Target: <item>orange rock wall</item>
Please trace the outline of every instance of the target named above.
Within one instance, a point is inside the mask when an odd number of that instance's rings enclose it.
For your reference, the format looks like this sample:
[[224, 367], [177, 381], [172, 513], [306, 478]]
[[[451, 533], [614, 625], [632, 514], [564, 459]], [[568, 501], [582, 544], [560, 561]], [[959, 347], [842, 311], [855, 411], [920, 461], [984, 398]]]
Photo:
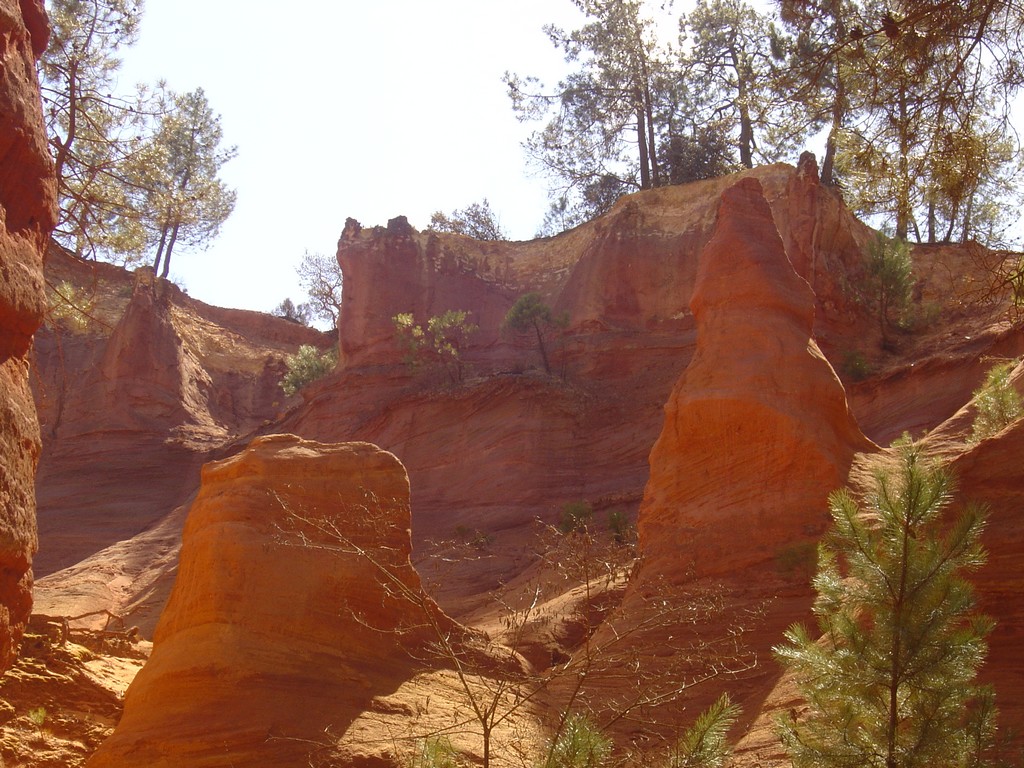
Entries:
[[[368, 440], [397, 454], [412, 479], [417, 553], [432, 539], [451, 537], [457, 528], [494, 535], [498, 550], [528, 545], [520, 534], [536, 518], [554, 521], [563, 503], [585, 499], [595, 505], [595, 519], [603, 523], [612, 509], [635, 515], [647, 479], [649, 451], [662, 428], [664, 403], [696, 349], [695, 321], [690, 306], [700, 256], [714, 229], [719, 198], [739, 177], [757, 178], [780, 227], [778, 237], [800, 250], [805, 276], [821, 287], [821, 294], [809, 294], [815, 333], [835, 343], [859, 333], [858, 311], [836, 287], [830, 271], [851, 275], [859, 265], [864, 230], [831, 194], [821, 189], [809, 159], [798, 169], [785, 165], [766, 166], [737, 176], [649, 191], [624, 198], [605, 216], [559, 236], [526, 243], [481, 243], [461, 236], [415, 231], [400, 217], [386, 227], [364, 228], [350, 220], [339, 243], [338, 258], [346, 278], [341, 327], [342, 366], [335, 381], [309, 391], [306, 407], [288, 416], [279, 428], [321, 441]], [[411, 312], [421, 322], [448, 309], [465, 309], [480, 327], [463, 354], [468, 372], [465, 384], [446, 390], [443, 375], [409, 375], [390, 320], [398, 312]], [[568, 313], [569, 327], [549, 340], [554, 377], [543, 377], [535, 340], [509, 338], [500, 327], [506, 311], [520, 294], [539, 290], [556, 311]], [[514, 563], [501, 559], [491, 580], [469, 579], [484, 586], [511, 574]], [[810, 213], [801, 213], [809, 198], [814, 203]]]
[[[606, 215], [557, 237], [525, 242], [481, 242], [457, 235], [415, 231], [402, 216], [383, 227], [365, 228], [350, 218], [338, 243], [338, 257], [345, 279], [340, 327], [342, 359], [345, 366], [395, 363], [401, 357], [391, 318], [401, 312], [411, 312], [419, 322], [450, 309], [465, 309], [480, 329], [466, 351], [467, 358], [487, 367], [507, 365], [515, 358], [500, 327], [508, 308], [524, 293], [537, 290], [556, 311], [568, 313], [570, 321], [566, 355], [573, 366], [573, 348], [585, 349], [587, 355], [597, 355], [604, 345], [588, 343], [599, 332], [673, 334], [688, 313], [698, 254], [712, 233], [718, 196], [736, 180], [736, 175], [687, 185], [661, 188], [622, 198]], [[868, 230], [850, 215], [839, 200], [818, 184], [811, 155], [796, 170], [784, 164], [765, 166], [743, 174], [760, 179], [788, 249], [797, 252], [796, 271], [814, 284], [819, 308], [816, 330], [843, 337], [852, 333], [857, 311], [837, 287], [842, 276], [856, 270]]]
[[40, 449], [40, 437], [35, 409], [28, 383], [28, 351], [43, 310], [42, 257], [46, 241], [53, 226], [55, 190], [44, 130], [34, 61], [46, 47], [49, 31], [41, 0], [0, 0], [0, 159], [0, 672], [11, 663], [31, 608], [32, 559], [37, 547], [34, 487], [35, 471]]

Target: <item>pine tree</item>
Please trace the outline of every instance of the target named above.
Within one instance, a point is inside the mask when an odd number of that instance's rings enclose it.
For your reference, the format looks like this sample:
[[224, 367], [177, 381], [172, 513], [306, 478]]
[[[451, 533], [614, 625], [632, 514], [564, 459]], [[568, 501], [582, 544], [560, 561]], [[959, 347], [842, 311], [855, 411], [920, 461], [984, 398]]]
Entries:
[[140, 182], [128, 160], [138, 151], [146, 121], [155, 108], [144, 89], [129, 97], [114, 95], [121, 62], [119, 52], [135, 43], [144, 4], [139, 0], [53, 0], [47, 8], [52, 30], [50, 44], [40, 62], [41, 90], [49, 143], [53, 154], [58, 200], [58, 221], [53, 238], [81, 257], [100, 255], [130, 263], [146, 235], [129, 197]]
[[506, 73], [504, 78], [514, 110], [521, 121], [546, 120], [545, 128], [534, 133], [524, 144], [527, 153], [553, 181], [552, 200], [570, 209], [570, 227], [604, 212], [624, 193], [662, 186], [667, 180], [660, 152], [668, 92], [678, 73], [672, 71], [671, 50], [657, 39], [654, 23], [639, 0], [572, 0], [587, 19], [583, 27], [570, 31], [550, 24], [544, 29], [549, 38], [576, 70], [549, 90], [536, 78]]
[[780, 721], [780, 735], [796, 767], [847, 766], [890, 768], [986, 765], [985, 752], [993, 739], [995, 715], [992, 691], [974, 681], [984, 657], [992, 621], [975, 613], [973, 590], [961, 573], [978, 568], [986, 558], [979, 540], [986, 512], [969, 504], [951, 525], [944, 525], [953, 485], [950, 473], [926, 460], [919, 448], [906, 437], [895, 445], [899, 465], [877, 469], [874, 488], [863, 509], [847, 489], [835, 492], [829, 500], [834, 526], [819, 548], [819, 570], [814, 582], [818, 595], [814, 608], [822, 638], [817, 639], [799, 624], [786, 632], [787, 644], [776, 648], [777, 657], [793, 671], [811, 712], [804, 722]]
[[155, 251], [154, 272], [163, 264], [161, 276], [167, 278], [172, 253], [176, 243], [191, 247], [203, 247], [215, 236], [234, 208], [237, 194], [219, 178], [220, 168], [237, 154], [236, 147], [221, 147], [223, 133], [219, 117], [211, 108], [203, 90], [199, 89], [185, 94], [170, 94], [170, 102], [146, 148], [137, 154], [135, 161], [143, 178], [140, 208], [146, 212], [145, 219]]

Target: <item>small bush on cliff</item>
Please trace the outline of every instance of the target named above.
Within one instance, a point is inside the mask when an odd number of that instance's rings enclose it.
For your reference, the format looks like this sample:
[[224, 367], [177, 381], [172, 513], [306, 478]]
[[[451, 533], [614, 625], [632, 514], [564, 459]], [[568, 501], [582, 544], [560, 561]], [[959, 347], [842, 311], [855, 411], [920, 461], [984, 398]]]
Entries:
[[48, 293], [47, 325], [52, 326], [58, 324], [77, 332], [83, 332], [88, 330], [92, 319], [91, 314], [94, 307], [95, 299], [76, 287], [68, 281], [63, 281], [56, 286], [49, 286]]
[[585, 501], [565, 503], [561, 509], [558, 529], [564, 534], [584, 531], [591, 521], [593, 514], [592, 506]]
[[862, 381], [870, 376], [873, 372], [873, 368], [863, 353], [858, 350], [849, 350], [844, 354], [840, 365], [841, 369], [852, 381], [857, 382]]
[[271, 313], [273, 315], [301, 325], [308, 326], [312, 318], [312, 309], [308, 303], [301, 303], [297, 305], [287, 296]]
[[565, 328], [569, 322], [568, 313], [557, 314], [545, 303], [539, 293], [531, 292], [520, 297], [509, 310], [504, 320], [503, 327], [512, 332], [525, 334], [531, 332], [535, 335], [546, 373], [552, 372], [545, 342], [545, 335], [555, 328]]
[[636, 529], [632, 524], [627, 513], [620, 509], [616, 509], [609, 512], [607, 522], [609, 531], [612, 537], [613, 542], [618, 545], [624, 545], [634, 543], [636, 539]]
[[30, 721], [35, 725], [40, 735], [47, 719], [48, 712], [44, 706], [39, 706], [28, 711], [27, 716]]
[[411, 313], [400, 313], [392, 318], [400, 344], [405, 352], [404, 361], [411, 370], [416, 370], [424, 363], [429, 363], [444, 369], [453, 383], [462, 381], [464, 373], [461, 352], [469, 337], [478, 330], [477, 326], [469, 322], [469, 313], [464, 310], [448, 310], [442, 314], [429, 318], [425, 325], [417, 324]]
[[864, 291], [878, 318], [884, 344], [889, 343], [888, 331], [900, 322], [909, 301], [912, 282], [912, 265], [909, 253], [909, 246], [904, 240], [887, 238], [880, 233], [869, 247], [867, 254], [867, 279]]
[[289, 356], [285, 360], [288, 370], [280, 383], [280, 385], [286, 396], [292, 396], [300, 389], [311, 382], [321, 378], [335, 368], [337, 361], [337, 349], [331, 349], [322, 353], [315, 347], [311, 345], [302, 345], [295, 355]]
[[481, 203], [472, 203], [464, 209], [456, 209], [449, 216], [440, 211], [435, 212], [431, 218], [429, 229], [438, 232], [447, 232], [465, 235], [479, 240], [490, 241], [503, 241], [509, 239], [502, 228], [497, 216], [491, 208], [488, 200], [484, 198]]
[[460, 764], [458, 754], [447, 737], [442, 735], [437, 735], [420, 740], [406, 761], [407, 768], [459, 768]]
[[796, 768], [861, 765], [894, 768], [986, 765], [983, 755], [993, 740], [995, 713], [992, 690], [974, 682], [986, 652], [986, 638], [993, 622], [975, 613], [973, 590], [961, 574], [979, 567], [986, 558], [979, 539], [984, 523], [984, 509], [969, 504], [952, 526], [945, 526], [953, 479], [944, 469], [926, 461], [919, 448], [905, 437], [896, 447], [898, 464], [879, 468], [864, 510], [846, 489], [833, 493], [829, 501], [834, 524], [819, 548], [819, 563], [814, 585], [818, 595], [814, 605], [821, 639], [797, 624], [786, 632], [787, 643], [775, 649], [780, 660], [791, 669], [811, 712], [805, 721], [779, 719], [779, 732]]
[[331, 328], [337, 328], [340, 316], [342, 298], [343, 276], [337, 258], [319, 253], [313, 253], [306, 251], [299, 266], [296, 270], [302, 287], [309, 297], [308, 307], [313, 318], [329, 324]]
[[1019, 361], [1013, 360], [993, 366], [988, 372], [982, 386], [973, 393], [976, 411], [971, 440], [976, 442], [995, 434], [1021, 416], [1022, 412], [1022, 402], [1021, 397], [1008, 378]]

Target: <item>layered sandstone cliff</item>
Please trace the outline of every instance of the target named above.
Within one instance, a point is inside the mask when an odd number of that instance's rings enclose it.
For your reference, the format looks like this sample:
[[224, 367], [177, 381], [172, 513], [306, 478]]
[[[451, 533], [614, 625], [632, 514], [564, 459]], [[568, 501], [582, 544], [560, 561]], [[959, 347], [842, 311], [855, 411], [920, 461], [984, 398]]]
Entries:
[[4, 62], [0, 71], [0, 287], [0, 672], [10, 664], [31, 609], [32, 559], [37, 547], [34, 488], [34, 477], [40, 449], [40, 435], [32, 396], [28, 386], [29, 348], [43, 311], [42, 261], [45, 242], [53, 226], [55, 191], [43, 124], [35, 62], [46, 46], [49, 30], [41, 0], [1, 0], [0, 5], [0, 50]]
[[[38, 556], [37, 573], [43, 577], [78, 563], [157, 524], [196, 492], [201, 464], [239, 437], [244, 437], [283, 410], [285, 399], [278, 384], [285, 371], [284, 359], [302, 344], [329, 345], [332, 340], [315, 330], [259, 313], [216, 309], [197, 302], [166, 281], [154, 280], [147, 269], [133, 275], [107, 264], [82, 261], [53, 248], [47, 267], [49, 283], [78, 285], [82, 303], [89, 307], [86, 321], [77, 326], [52, 318], [35, 339], [33, 386], [44, 436], [38, 487], [40, 535], [45, 543]], [[96, 586], [97, 595], [83, 594], [68, 611], [73, 615], [101, 608], [120, 609], [103, 601], [102, 585], [134, 576], [108, 572]]]
[[[427, 555], [431, 541], [468, 529], [499, 541], [490, 579], [470, 570], [431, 581], [442, 599], [476, 589], [482, 593], [515, 572], [517, 562], [531, 545], [527, 531], [533, 519], [554, 520], [563, 503], [587, 500], [601, 522], [615, 509], [635, 517], [647, 478], [648, 451], [662, 429], [662, 407], [697, 346], [691, 299], [700, 255], [712, 234], [720, 195], [740, 177], [759, 179], [782, 240], [796, 252], [803, 278], [818, 289], [811, 295], [815, 336], [832, 349], [872, 334], [863, 312], [838, 286], [859, 274], [862, 244], [870, 234], [831, 193], [819, 186], [810, 157], [797, 169], [784, 165], [767, 166], [734, 177], [654, 190], [622, 199], [607, 215], [557, 237], [523, 243], [481, 243], [462, 236], [416, 231], [401, 217], [385, 227], [364, 228], [350, 220], [339, 243], [338, 258], [346, 278], [341, 327], [342, 369], [331, 385], [313, 390], [304, 406], [284, 419], [281, 429], [319, 440], [369, 440], [397, 454], [408, 469], [412, 481], [417, 553]], [[407, 372], [391, 317], [409, 311], [419, 322], [450, 309], [464, 309], [479, 328], [462, 353], [468, 374], [458, 386], [445, 386], [443, 375]], [[553, 375], [544, 375], [535, 340], [502, 333], [501, 322], [516, 298], [529, 291], [539, 291], [554, 311], [568, 315], [568, 327], [549, 336]]]
[[[554, 521], [565, 501], [589, 501], [599, 530], [610, 511], [640, 512], [642, 564], [619, 617], [636, 622], [637, 605], [677, 588], [710, 597], [706, 616], [682, 633], [650, 637], [636, 649], [669, 656], [668, 649], [738, 630], [746, 649], [727, 660], [743, 673], [695, 689], [683, 707], [669, 707], [661, 728], [670, 732], [725, 687], [745, 703], [749, 722], [779, 675], [767, 653], [788, 623], [807, 617], [815, 542], [827, 522], [825, 495], [846, 482], [852, 466], [906, 428], [917, 433], [940, 426], [968, 400], [990, 356], [1022, 349], [1020, 333], [997, 323], [991, 309], [969, 310], [960, 303], [957, 254], [920, 248], [918, 297], [938, 309], [936, 325], [900, 335], [896, 351], [881, 349], [876, 323], [847, 289], [863, 274], [862, 246], [871, 235], [818, 180], [810, 157], [798, 167], [770, 166], [716, 180], [629, 195], [599, 219], [555, 238], [526, 243], [479, 243], [464, 237], [416, 231], [401, 216], [386, 227], [363, 228], [350, 220], [338, 246], [345, 280], [340, 370], [308, 388], [281, 413], [259, 398], [260, 384], [244, 389], [226, 373], [239, 359], [225, 339], [260, 336], [207, 314], [187, 320], [153, 293], [133, 297], [119, 330], [64, 356], [82, 369], [101, 372], [85, 393], [45, 401], [42, 412], [55, 449], [40, 492], [60, 543], [60, 522], [101, 511], [121, 529], [100, 527], [106, 548], [44, 580], [54, 604], [85, 582], [74, 605], [133, 604], [143, 597], [116, 595], [142, 583], [154, 616], [174, 565], [176, 537], [202, 459], [241, 451], [244, 431], [295, 433], [312, 442], [375, 442], [406, 465], [411, 483], [413, 554], [431, 595], [456, 617], [471, 615], [494, 627], [494, 594], [503, 585], [525, 582], [537, 562], [534, 520]], [[133, 694], [111, 764], [125, 764], [130, 744], [157, 743], [173, 725], [197, 735], [195, 718], [215, 718], [208, 702], [189, 709], [164, 666], [192, 679], [181, 647], [194, 630], [187, 615], [210, 613], [216, 580], [189, 564], [187, 580], [199, 603], [174, 598], [159, 642], [165, 650], [137, 695]], [[464, 309], [481, 328], [463, 351], [465, 379], [450, 383], [442, 371], [406, 369], [391, 317], [409, 311], [421, 322], [448, 309]], [[379, 719], [400, 731], [426, 711], [399, 692], [412, 683], [437, 706], [444, 684], [399, 671], [394, 695], [343, 704], [367, 712], [348, 723], [351, 739], [380, 739]], [[570, 321], [550, 336], [553, 373], [543, 372], [534, 341], [504, 335], [500, 320], [518, 296], [534, 289]], [[304, 726], [211, 686], [202, 697], [242, 721], [285, 722], [291, 734]], [[252, 501], [278, 478], [295, 487], [275, 458], [239, 475], [231, 493]], [[133, 462], [149, 483], [110, 483], [75, 507], [75, 494], [98, 487], [84, 469], [110, 460], [122, 476]], [[210, 743], [195, 735], [151, 759], [211, 760]], [[851, 350], [866, 355], [877, 373], [854, 385], [841, 360]], [[276, 574], [292, 550], [278, 549], [274, 560], [227, 546], [232, 564], [252, 557]], [[216, 506], [222, 470], [213, 469], [192, 512]], [[250, 450], [316, 454], [311, 442], [281, 445], [277, 437]], [[325, 697], [301, 664], [283, 667], [287, 677]], [[217, 664], [239, 667], [246, 686], [264, 674], [225, 653]], [[256, 733], [240, 734], [236, 756], [247, 761]], [[1001, 574], [989, 586], [1002, 595], [1017, 582]], [[474, 543], [471, 558], [449, 545], [454, 537]], [[1016, 543], [997, 561], [1015, 567]], [[262, 535], [231, 522], [246, 542]], [[393, 664], [387, 654], [368, 658], [372, 667]], [[530, 658], [568, 653], [569, 642]], [[159, 352], [136, 348], [149, 337], [158, 340]], [[622, 693], [597, 687], [590, 699]], [[91, 463], [75, 464], [77, 452], [92, 453]]]
[[[647, 721], [620, 720], [620, 738], [634, 740], [654, 731], [668, 737], [725, 690], [749, 712], [779, 677], [769, 651], [787, 625], [807, 615], [811, 594], [809, 580], [816, 542], [828, 522], [826, 495], [845, 483], [855, 454], [876, 449], [861, 433], [848, 406], [843, 386], [813, 339], [816, 300], [807, 280], [794, 269], [759, 180], [748, 176], [727, 189], [720, 197], [713, 232], [700, 254], [690, 303], [696, 324], [696, 350], [665, 404], [662, 430], [650, 454], [650, 472], [638, 518], [639, 563], [613, 623], [598, 631], [598, 646], [610, 632], [627, 637], [638, 668], [654, 681], [675, 678], [679, 689], [658, 694], [665, 703], [646, 710]], [[613, 680], [594, 678], [587, 693], [594, 709], [614, 719]], [[675, 621], [675, 611], [682, 611], [687, 621]], [[660, 618], [670, 608], [673, 621]]]

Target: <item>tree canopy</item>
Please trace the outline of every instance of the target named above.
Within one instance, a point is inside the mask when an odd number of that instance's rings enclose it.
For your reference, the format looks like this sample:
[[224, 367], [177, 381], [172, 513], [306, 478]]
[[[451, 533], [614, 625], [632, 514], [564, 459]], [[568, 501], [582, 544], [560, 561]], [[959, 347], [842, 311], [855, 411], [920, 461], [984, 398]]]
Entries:
[[691, 12], [678, 18], [679, 38], [671, 40], [649, 15], [650, 5], [635, 1], [571, 0], [585, 16], [579, 29], [544, 28], [551, 42], [563, 52], [572, 71], [552, 88], [534, 77], [506, 73], [505, 79], [514, 112], [522, 120], [543, 124], [524, 143], [529, 158], [549, 177], [552, 206], [540, 232], [549, 235], [602, 213], [623, 193], [708, 177], [758, 163], [789, 159], [820, 131], [826, 136], [821, 165], [822, 182], [839, 187], [855, 212], [891, 229], [898, 238], [932, 242], [979, 240], [988, 244], [1003, 244], [1017, 197], [1022, 153], [1009, 121], [1011, 101], [1024, 82], [1024, 9], [1006, 0], [971, 2], [901, 0], [882, 6], [862, 0], [777, 0], [777, 13], [765, 13], [743, 0], [699, 0]]
[[201, 246], [215, 236], [234, 208], [236, 193], [225, 185], [218, 177], [222, 165], [236, 155], [235, 147], [221, 148], [223, 135], [219, 116], [214, 113], [201, 88], [187, 94], [173, 95], [170, 108], [162, 114], [152, 138], [135, 158], [137, 173], [143, 180], [142, 208], [151, 246], [155, 247], [154, 271], [163, 266], [161, 277], [167, 277], [173, 248], [178, 242], [191, 247]]
[[479, 240], [494, 241], [499, 241], [508, 239], [495, 212], [491, 209], [488, 199], [484, 198], [480, 203], [473, 203], [462, 209], [456, 209], [450, 214], [446, 214], [441, 211], [435, 212], [431, 217], [429, 229], [440, 232], [448, 232], [465, 235]]
[[221, 166], [235, 155], [235, 148], [223, 148], [220, 122], [201, 89], [179, 95], [160, 82], [153, 87], [140, 86], [127, 96], [117, 92], [121, 50], [136, 41], [143, 8], [142, 0], [53, 0], [48, 11], [52, 27], [51, 44], [41, 60], [41, 87], [49, 140], [54, 156], [60, 212], [54, 238], [80, 257], [99, 257], [126, 264], [138, 262], [153, 253], [155, 266], [166, 278], [175, 244], [201, 248], [213, 238], [234, 207], [235, 195], [218, 177]]

